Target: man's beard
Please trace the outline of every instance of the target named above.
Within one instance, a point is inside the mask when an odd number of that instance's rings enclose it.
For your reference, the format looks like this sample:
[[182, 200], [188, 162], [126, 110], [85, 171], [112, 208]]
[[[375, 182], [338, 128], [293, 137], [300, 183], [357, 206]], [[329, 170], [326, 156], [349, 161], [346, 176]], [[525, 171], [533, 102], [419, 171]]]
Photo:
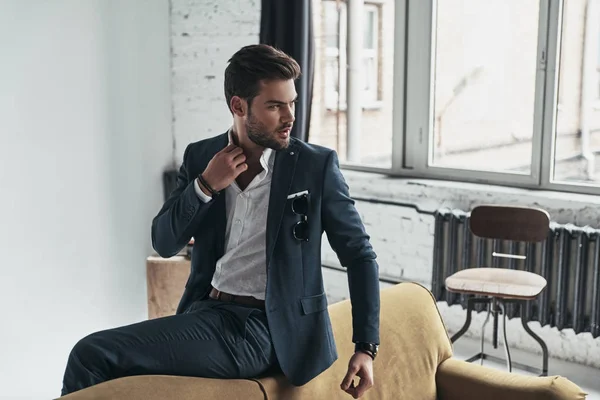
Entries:
[[[277, 135], [278, 137], [277, 131], [272, 132], [268, 132], [266, 127], [249, 112], [248, 118], [246, 121], [246, 131], [249, 139], [254, 143], [265, 148], [270, 148], [276, 151], [286, 149], [289, 144], [289, 137], [285, 140], [278, 140]], [[291, 126], [291, 124], [287, 124], [280, 127], [277, 130], [281, 130]]]

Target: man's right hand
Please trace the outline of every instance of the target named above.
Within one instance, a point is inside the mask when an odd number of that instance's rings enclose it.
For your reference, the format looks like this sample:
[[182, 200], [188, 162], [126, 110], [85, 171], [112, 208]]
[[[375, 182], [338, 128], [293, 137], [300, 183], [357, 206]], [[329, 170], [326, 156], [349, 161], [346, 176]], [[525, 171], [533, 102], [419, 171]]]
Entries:
[[203, 179], [216, 191], [220, 191], [226, 188], [243, 172], [247, 170], [246, 158], [241, 147], [230, 144], [214, 156], [210, 161], [202, 174]]

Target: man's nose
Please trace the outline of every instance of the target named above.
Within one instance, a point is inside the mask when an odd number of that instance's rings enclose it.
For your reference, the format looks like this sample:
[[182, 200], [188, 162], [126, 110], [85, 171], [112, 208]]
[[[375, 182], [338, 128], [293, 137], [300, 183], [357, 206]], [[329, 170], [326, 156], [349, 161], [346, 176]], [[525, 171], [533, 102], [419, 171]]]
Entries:
[[287, 106], [289, 107], [285, 107], [285, 110], [282, 115], [281, 119], [283, 123], [293, 123], [295, 120], [295, 111], [294, 107]]

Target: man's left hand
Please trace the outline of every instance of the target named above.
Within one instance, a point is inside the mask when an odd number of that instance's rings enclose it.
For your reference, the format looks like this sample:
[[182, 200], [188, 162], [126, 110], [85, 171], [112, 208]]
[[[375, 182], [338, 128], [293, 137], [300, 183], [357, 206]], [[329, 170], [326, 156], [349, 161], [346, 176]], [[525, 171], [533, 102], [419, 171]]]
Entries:
[[[356, 399], [362, 396], [368, 389], [372, 387], [374, 382], [373, 375], [373, 360], [368, 354], [358, 351], [350, 359], [348, 367], [348, 371], [341, 384], [341, 389], [352, 395]], [[354, 387], [354, 380], [355, 376], [359, 376], [360, 380], [358, 385]]]

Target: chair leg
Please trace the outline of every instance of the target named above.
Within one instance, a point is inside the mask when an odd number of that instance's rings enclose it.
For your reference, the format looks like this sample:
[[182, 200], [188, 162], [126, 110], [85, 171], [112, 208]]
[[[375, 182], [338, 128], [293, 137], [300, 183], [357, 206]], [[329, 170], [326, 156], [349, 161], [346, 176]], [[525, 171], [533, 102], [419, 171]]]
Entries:
[[524, 328], [527, 333], [535, 340], [539, 343], [542, 349], [542, 354], [543, 362], [542, 373], [540, 376], [548, 376], [548, 350], [547, 346], [543, 340], [536, 334], [531, 330], [528, 324], [526, 313], [526, 306], [524, 301], [520, 301], [520, 307], [521, 321]]
[[[472, 298], [468, 299], [467, 308], [467, 315], [465, 323], [461, 329], [451, 339], [452, 344], [467, 331], [471, 323], [471, 314], [474, 309], [474, 303], [485, 303], [489, 304], [487, 316], [482, 328], [482, 335], [481, 352], [464, 361], [473, 362], [476, 360], [483, 360], [487, 359], [501, 363], [506, 361], [508, 371], [512, 373], [512, 366], [521, 369], [538, 374], [541, 372], [540, 376], [548, 376], [548, 350], [544, 341], [529, 328], [526, 313], [525, 301], [517, 300], [500, 300], [493, 297], [481, 297], [477, 298]], [[521, 322], [526, 332], [535, 340], [539, 343], [542, 349], [543, 367], [541, 370], [528, 365], [512, 361], [507, 339], [507, 325], [506, 308], [505, 306], [507, 302], [515, 302], [519, 303], [521, 316]], [[504, 359], [484, 353], [483, 342], [483, 335], [485, 331], [485, 327], [489, 320], [491, 311], [495, 313], [495, 320], [498, 317], [496, 303], [503, 315], [503, 336], [505, 355]], [[497, 324], [494, 327], [497, 335]]]
[[498, 302], [498, 306], [499, 306], [503, 315], [503, 341], [505, 353], [508, 372], [512, 372], [512, 364], [510, 352], [508, 343], [507, 338], [506, 323], [507, 325], [506, 311], [506, 307], [501, 303], [503, 302]]
[[472, 316], [471, 315], [474, 308], [475, 303], [488, 303], [492, 300], [489, 298], [478, 298], [472, 297], [467, 300], [466, 320], [464, 324], [460, 330], [452, 336], [450, 340], [453, 344], [457, 340], [468, 331], [472, 320]]
[[494, 300], [489, 304], [488, 305], [488, 311], [484, 322], [482, 326], [482, 329], [480, 341], [480, 352], [482, 356], [480, 360], [480, 365], [483, 365], [484, 358], [483, 355], [485, 355], [484, 350], [485, 328], [489, 321], [490, 315], [494, 306], [495, 300]]
[[493, 309], [492, 310], [494, 319], [493, 320], [492, 344], [494, 349], [498, 349], [498, 304], [499, 300], [494, 298], [492, 305], [493, 305]]
[[466, 319], [464, 324], [463, 325], [460, 330], [451, 337], [451, 342], [453, 343], [465, 333], [467, 332], [470, 326], [471, 322], [471, 314], [473, 310], [474, 307], [473, 298], [469, 298], [467, 301]]

